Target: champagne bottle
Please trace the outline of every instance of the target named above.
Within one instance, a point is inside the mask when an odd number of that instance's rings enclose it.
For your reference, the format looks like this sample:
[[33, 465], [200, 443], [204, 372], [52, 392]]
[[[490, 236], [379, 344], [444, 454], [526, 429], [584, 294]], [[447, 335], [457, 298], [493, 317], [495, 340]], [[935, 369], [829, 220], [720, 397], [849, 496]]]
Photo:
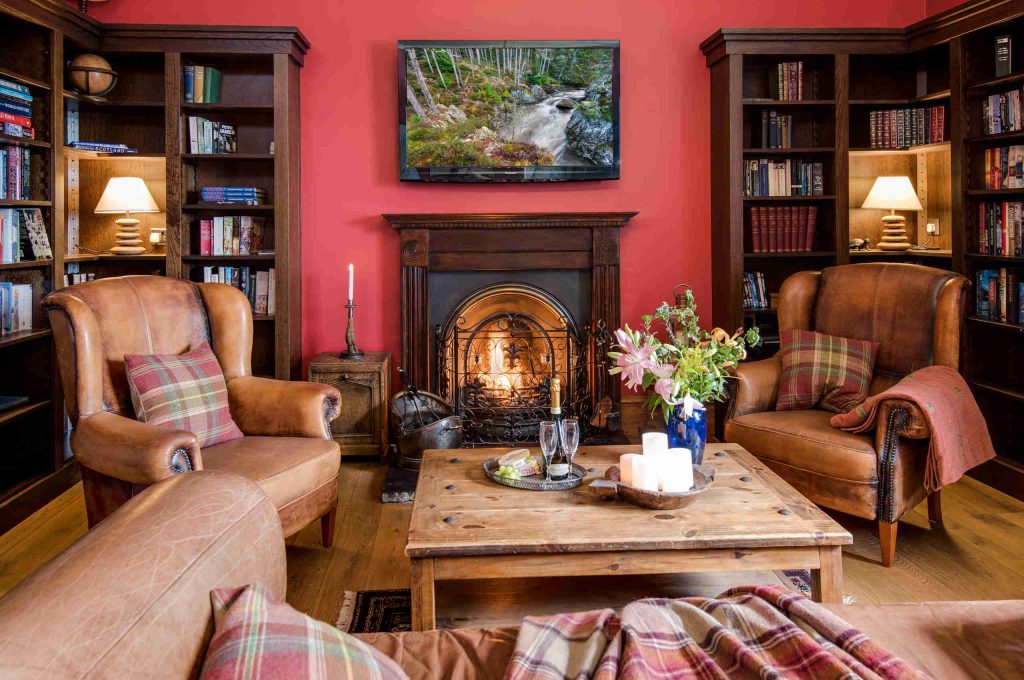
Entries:
[[561, 481], [569, 477], [569, 464], [562, 439], [561, 386], [560, 378], [552, 377], [550, 387], [550, 413], [551, 419], [555, 424], [555, 429], [557, 436], [557, 443], [550, 467], [550, 476], [553, 481]]

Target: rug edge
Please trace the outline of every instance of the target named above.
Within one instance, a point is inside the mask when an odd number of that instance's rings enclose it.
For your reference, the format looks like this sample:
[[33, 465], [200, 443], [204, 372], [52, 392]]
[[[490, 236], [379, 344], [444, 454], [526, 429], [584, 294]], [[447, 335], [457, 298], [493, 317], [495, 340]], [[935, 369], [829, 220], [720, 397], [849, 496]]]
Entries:
[[334, 625], [341, 631], [348, 633], [355, 613], [355, 606], [359, 591], [349, 591], [347, 590], [343, 592], [343, 602], [337, 619]]

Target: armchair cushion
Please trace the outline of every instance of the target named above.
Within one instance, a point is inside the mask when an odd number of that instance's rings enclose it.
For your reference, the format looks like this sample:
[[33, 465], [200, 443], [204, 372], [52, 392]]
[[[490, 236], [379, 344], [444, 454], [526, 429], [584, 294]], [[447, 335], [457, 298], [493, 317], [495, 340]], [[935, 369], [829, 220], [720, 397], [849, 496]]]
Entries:
[[227, 388], [219, 363], [208, 343], [204, 342], [197, 347], [181, 355], [125, 355], [125, 367], [137, 419], [148, 424], [193, 432], [202, 448], [244, 436], [230, 415]]
[[247, 436], [202, 449], [204, 469], [229, 471], [256, 482], [271, 499], [279, 510], [324, 485], [333, 482], [338, 475], [340, 464], [338, 445], [333, 440], [293, 437]]
[[776, 411], [817, 408], [843, 413], [864, 402], [867, 397], [879, 343], [843, 338], [802, 330], [787, 330], [780, 334], [781, 344], [780, 353], [782, 368], [776, 404]]

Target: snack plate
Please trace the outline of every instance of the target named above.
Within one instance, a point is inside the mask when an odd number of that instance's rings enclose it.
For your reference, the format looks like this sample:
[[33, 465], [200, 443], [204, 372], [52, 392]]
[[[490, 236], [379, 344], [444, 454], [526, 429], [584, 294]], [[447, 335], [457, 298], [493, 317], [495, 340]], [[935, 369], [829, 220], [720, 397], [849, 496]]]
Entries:
[[527, 476], [520, 479], [511, 479], [497, 475], [499, 467], [497, 457], [484, 460], [483, 467], [486, 476], [491, 480], [499, 484], [512, 488], [539, 491], [555, 491], [571, 489], [580, 486], [587, 474], [586, 469], [576, 463], [572, 463], [569, 477], [564, 480], [546, 482], [543, 474]]

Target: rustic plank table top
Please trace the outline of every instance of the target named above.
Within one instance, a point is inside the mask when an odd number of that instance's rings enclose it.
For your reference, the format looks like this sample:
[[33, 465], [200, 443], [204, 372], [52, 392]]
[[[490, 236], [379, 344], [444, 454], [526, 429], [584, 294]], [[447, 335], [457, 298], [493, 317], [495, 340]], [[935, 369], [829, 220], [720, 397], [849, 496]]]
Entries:
[[506, 488], [487, 479], [481, 466], [484, 460], [508, 451], [504, 449], [429, 450], [425, 453], [414, 502], [406, 552], [409, 557], [425, 557], [589, 552], [843, 545], [852, 543], [852, 535], [739, 445], [732, 444], [708, 444], [703, 462], [715, 468], [715, 478], [709, 489], [684, 509], [663, 511], [643, 509], [620, 500], [610, 501], [593, 496], [586, 487], [591, 480], [601, 478], [609, 466], [617, 464], [620, 454], [639, 451], [639, 446], [580, 447], [574, 461], [590, 471], [582, 486], [569, 491], [543, 492]]
[[589, 471], [582, 487], [566, 491], [544, 492], [514, 489], [489, 481], [482, 470], [483, 461], [508, 449], [433, 450], [425, 452], [417, 487], [405, 553], [411, 558], [413, 630], [428, 630], [436, 627], [435, 582], [447, 580], [565, 577], [604, 575], [671, 574], [695, 572], [810, 569], [813, 597], [822, 602], [842, 601], [842, 545], [852, 543], [852, 535], [741, 447], [734, 444], [710, 444], [706, 449], [704, 463], [716, 469], [712, 485], [688, 506], [677, 510], [647, 510], [620, 500], [601, 499], [586, 488], [590, 480], [603, 477], [607, 468], [617, 463], [621, 454], [639, 451], [637, 446], [581, 447], [574, 460]]

